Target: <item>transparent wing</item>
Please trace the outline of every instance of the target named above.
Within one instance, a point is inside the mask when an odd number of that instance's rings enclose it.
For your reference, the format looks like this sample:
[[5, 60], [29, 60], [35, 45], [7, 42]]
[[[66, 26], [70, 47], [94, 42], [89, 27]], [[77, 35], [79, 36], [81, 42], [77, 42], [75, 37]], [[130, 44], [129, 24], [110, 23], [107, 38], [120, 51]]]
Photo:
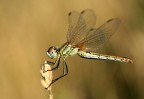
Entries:
[[89, 51], [93, 51], [93, 52], [97, 51], [97, 49], [101, 48], [109, 39], [116, 31], [118, 28], [121, 22], [119, 18], [113, 18], [115, 19], [111, 19], [109, 20], [97, 29], [94, 28], [90, 30], [86, 37], [79, 43], [80, 44], [75, 45], [83, 50]]
[[77, 12], [77, 11], [73, 11], [69, 13], [68, 16], [69, 26], [67, 36], [67, 41], [70, 42], [72, 35], [72, 33], [77, 25], [79, 19], [80, 13]]
[[87, 10], [83, 10], [81, 13], [79, 13], [75, 11], [69, 13], [69, 27], [67, 35], [67, 41], [70, 43], [68, 44], [75, 45], [77, 44], [85, 38], [89, 30], [94, 26], [96, 21], [96, 17], [94, 11], [90, 9], [85, 9]]

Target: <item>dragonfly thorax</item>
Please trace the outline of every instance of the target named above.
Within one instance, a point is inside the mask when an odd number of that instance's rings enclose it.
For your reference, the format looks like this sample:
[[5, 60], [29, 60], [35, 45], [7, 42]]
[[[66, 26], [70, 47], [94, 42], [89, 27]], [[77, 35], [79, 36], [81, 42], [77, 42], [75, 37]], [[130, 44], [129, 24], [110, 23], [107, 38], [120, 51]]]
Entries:
[[57, 58], [58, 53], [58, 49], [56, 47], [52, 46], [47, 50], [47, 55], [51, 58]]
[[60, 54], [65, 57], [74, 55], [78, 53], [78, 50], [79, 48], [72, 47], [71, 45], [67, 44], [65, 44], [60, 50]]

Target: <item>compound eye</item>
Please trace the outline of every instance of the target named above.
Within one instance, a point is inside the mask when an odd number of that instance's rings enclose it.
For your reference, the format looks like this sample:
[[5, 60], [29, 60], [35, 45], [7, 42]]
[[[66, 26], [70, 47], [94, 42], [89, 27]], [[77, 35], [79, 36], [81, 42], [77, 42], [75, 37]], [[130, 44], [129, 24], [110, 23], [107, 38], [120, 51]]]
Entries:
[[53, 47], [51, 47], [48, 49], [47, 54], [50, 58], [56, 58], [57, 56], [57, 49], [56, 48], [52, 46]]

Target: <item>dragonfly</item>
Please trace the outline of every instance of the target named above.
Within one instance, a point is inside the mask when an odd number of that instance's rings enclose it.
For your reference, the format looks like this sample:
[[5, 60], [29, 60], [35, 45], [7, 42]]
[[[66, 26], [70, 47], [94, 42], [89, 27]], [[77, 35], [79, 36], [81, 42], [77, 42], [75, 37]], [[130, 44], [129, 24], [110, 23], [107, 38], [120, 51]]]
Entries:
[[91, 9], [86, 9], [80, 12], [80, 13], [76, 11], [73, 11], [68, 14], [68, 19], [69, 25], [67, 35], [67, 40], [62, 46], [58, 48], [54, 46], [51, 46], [47, 51], [48, 58], [55, 59], [57, 60], [54, 62], [47, 61], [46, 65], [47, 64], [49, 64], [53, 66], [54, 67], [49, 70], [48, 70], [44, 72], [55, 70], [59, 68], [60, 62], [62, 59], [63, 61], [63, 74], [59, 76], [59, 77], [52, 80], [49, 86], [61, 78], [67, 75], [68, 73], [68, 67], [66, 62], [66, 58], [69, 56], [74, 56], [72, 55], [78, 54], [80, 57], [88, 59], [105, 60], [119, 61], [120, 62], [132, 63], [134, 62], [130, 59], [125, 57], [116, 56], [112, 55], [107, 55], [99, 53], [97, 53], [97, 50], [101, 49], [113, 34], [115, 33], [119, 26], [121, 22], [122, 21], [118, 18], [114, 18], [110, 19], [104, 23], [104, 24], [97, 28], [94, 28], [94, 27], [96, 23], [96, 17], [95, 12]]

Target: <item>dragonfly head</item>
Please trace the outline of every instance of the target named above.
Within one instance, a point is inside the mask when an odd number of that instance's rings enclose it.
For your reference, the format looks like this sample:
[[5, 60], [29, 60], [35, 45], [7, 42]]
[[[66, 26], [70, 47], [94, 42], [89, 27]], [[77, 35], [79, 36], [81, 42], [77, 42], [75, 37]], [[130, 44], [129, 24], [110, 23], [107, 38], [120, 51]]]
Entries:
[[47, 54], [50, 58], [54, 59], [52, 58], [57, 58], [58, 50], [56, 47], [52, 46], [47, 50]]

